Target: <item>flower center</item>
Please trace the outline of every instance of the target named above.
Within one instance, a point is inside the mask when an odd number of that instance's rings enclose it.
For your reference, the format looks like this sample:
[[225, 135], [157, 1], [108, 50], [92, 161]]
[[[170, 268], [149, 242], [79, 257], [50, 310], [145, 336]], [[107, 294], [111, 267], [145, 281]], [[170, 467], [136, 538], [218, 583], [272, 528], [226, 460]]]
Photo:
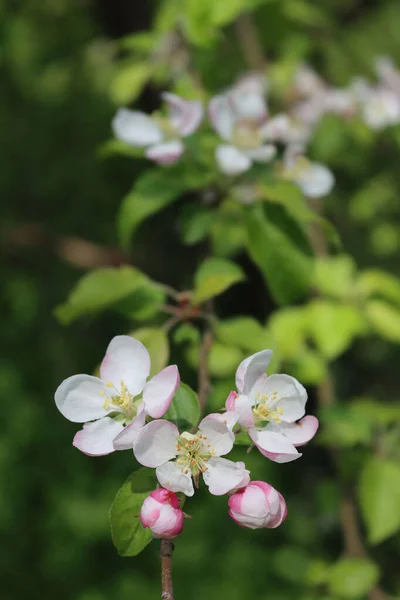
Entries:
[[232, 138], [232, 142], [238, 147], [242, 149], [254, 149], [260, 147], [262, 141], [261, 136], [259, 130], [259, 126], [257, 122], [253, 120], [241, 120], [236, 123]]
[[123, 414], [127, 421], [131, 421], [136, 416], [138, 407], [141, 402], [140, 396], [134, 397], [129, 391], [127, 386], [123, 380], [121, 380], [119, 390], [116, 389], [112, 382], [107, 382], [106, 387], [110, 389], [110, 396], [103, 391], [99, 394], [105, 397], [103, 407], [106, 409], [112, 408], [117, 412]]
[[256, 404], [252, 410], [254, 418], [256, 424], [260, 424], [263, 422], [270, 422], [281, 423], [281, 416], [284, 410], [276, 405], [281, 398], [278, 396], [278, 392], [275, 391], [268, 395], [257, 393], [255, 398], [256, 400]]
[[178, 439], [176, 447], [177, 451], [177, 456], [176, 463], [181, 466], [182, 472], [186, 474], [191, 473], [193, 477], [197, 477], [201, 473], [207, 472], [207, 461], [214, 456], [215, 451], [207, 441], [207, 436], [199, 432], [195, 435], [184, 431]]
[[155, 123], [160, 128], [166, 139], [174, 139], [180, 137], [177, 129], [170, 120], [165, 116], [160, 113], [161, 112], [156, 111], [156, 112], [152, 114], [152, 118]]

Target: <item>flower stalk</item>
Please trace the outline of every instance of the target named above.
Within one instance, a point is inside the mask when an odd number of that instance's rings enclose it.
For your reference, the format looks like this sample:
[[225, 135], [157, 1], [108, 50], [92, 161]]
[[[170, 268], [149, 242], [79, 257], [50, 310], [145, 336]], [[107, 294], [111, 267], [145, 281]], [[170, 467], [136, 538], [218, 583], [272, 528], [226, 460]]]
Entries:
[[174, 600], [173, 590], [172, 571], [172, 557], [174, 549], [174, 545], [171, 540], [167, 539], [161, 539], [160, 547], [161, 569], [161, 579], [162, 589], [161, 600]]

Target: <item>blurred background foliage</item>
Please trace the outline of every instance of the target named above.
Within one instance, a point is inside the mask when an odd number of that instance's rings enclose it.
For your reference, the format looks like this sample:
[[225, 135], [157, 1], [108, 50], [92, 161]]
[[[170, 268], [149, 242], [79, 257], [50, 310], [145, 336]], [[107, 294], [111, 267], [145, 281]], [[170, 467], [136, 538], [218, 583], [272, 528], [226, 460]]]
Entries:
[[[252, 452], [246, 459], [253, 478], [269, 481], [286, 497], [290, 515], [279, 530], [250, 532], [237, 527], [229, 520], [225, 499], [199, 492], [186, 508], [195, 518], [187, 523], [174, 554], [174, 578], [177, 598], [296, 600], [400, 597], [399, 556], [400, 499], [399, 440], [400, 279], [398, 255], [400, 246], [400, 126], [375, 133], [360, 124], [329, 116], [320, 123], [311, 146], [312, 159], [327, 163], [338, 179], [334, 190], [323, 202], [323, 211], [342, 239], [330, 258], [318, 258], [313, 273], [313, 297], [293, 304], [290, 293], [264, 281], [256, 250], [249, 249], [260, 271], [247, 256], [242, 207], [229, 195], [222, 200], [217, 218], [198, 208], [198, 190], [204, 183], [204, 172], [189, 173], [178, 202], [170, 203], [163, 179], [157, 184], [154, 168], [111, 138], [110, 123], [117, 106], [133, 103], [146, 112], [159, 107], [159, 92], [168, 87], [190, 98], [198, 92], [189, 71], [198, 70], [211, 94], [220, 90], [246, 69], [245, 55], [236, 40], [235, 20], [246, 11], [252, 12], [262, 46], [271, 63], [269, 74], [277, 95], [284, 90], [297, 65], [306, 60], [331, 84], [346, 85], [355, 74], [372, 77], [375, 56], [387, 53], [400, 65], [400, 5], [393, 0], [234, 0], [187, 0], [138, 3], [119, 1], [0, 0], [0, 16], [2, 92], [0, 105], [2, 222], [2, 353], [0, 372], [3, 424], [0, 440], [0, 518], [3, 546], [0, 579], [3, 600], [31, 599], [88, 600], [156, 598], [159, 594], [158, 544], [152, 542], [138, 558], [120, 558], [111, 543], [107, 512], [116, 492], [134, 467], [129, 451], [91, 460], [70, 446], [76, 427], [63, 419], [54, 407], [53, 392], [61, 380], [73, 373], [94, 371], [111, 336], [140, 329], [138, 337], [150, 346], [157, 363], [178, 362], [183, 380], [196, 388], [202, 326], [197, 321], [180, 324], [165, 335], [161, 310], [166, 294], [153, 280], [185, 290], [193, 288], [193, 272], [208, 252], [207, 233], [215, 256], [236, 261], [241, 268], [231, 280], [246, 279], [216, 299], [217, 326], [208, 364], [213, 383], [208, 409], [219, 409], [232, 386], [235, 368], [244, 356], [267, 346], [275, 350], [274, 370], [282, 369], [299, 378], [310, 389], [310, 412], [318, 415], [323, 427], [300, 461], [279, 466]], [[116, 267], [127, 263], [135, 266], [101, 276], [66, 300], [79, 278], [93, 268]], [[120, 202], [138, 178], [142, 204], [155, 201], [154, 215], [129, 211], [129, 201]], [[166, 65], [162, 43], [178, 25], [186, 44], [179, 45], [174, 62]], [[266, 206], [275, 211], [280, 202], [293, 216], [295, 193], [287, 189], [273, 194], [266, 191]], [[126, 248], [135, 229], [131, 250]]]

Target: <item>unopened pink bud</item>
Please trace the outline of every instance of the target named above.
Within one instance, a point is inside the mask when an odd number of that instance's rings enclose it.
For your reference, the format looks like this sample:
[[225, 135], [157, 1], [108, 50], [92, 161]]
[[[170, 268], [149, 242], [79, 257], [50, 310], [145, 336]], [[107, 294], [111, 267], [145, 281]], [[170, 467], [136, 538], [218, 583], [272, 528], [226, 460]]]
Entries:
[[233, 494], [229, 499], [228, 503], [230, 516], [237, 524], [243, 527], [252, 529], [265, 528], [276, 528], [285, 520], [287, 513], [286, 503], [282, 495], [269, 484], [261, 481], [252, 481], [245, 487]]
[[149, 496], [144, 500], [140, 514], [140, 519], [143, 527], [150, 528], [155, 538], [159, 538], [170, 539], [177, 536], [182, 532], [184, 525], [184, 514], [179, 505], [178, 498], [175, 493], [165, 489], [160, 488], [151, 492]]

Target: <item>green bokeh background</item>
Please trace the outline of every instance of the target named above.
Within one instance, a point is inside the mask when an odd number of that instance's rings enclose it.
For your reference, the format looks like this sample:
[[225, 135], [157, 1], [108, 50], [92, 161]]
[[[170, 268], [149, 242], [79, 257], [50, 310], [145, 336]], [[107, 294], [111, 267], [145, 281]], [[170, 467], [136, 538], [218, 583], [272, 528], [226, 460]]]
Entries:
[[[126, 331], [126, 320], [114, 315], [82, 320], [66, 328], [57, 323], [53, 313], [85, 269], [77, 264], [89, 250], [76, 249], [76, 238], [112, 248], [111, 265], [121, 262], [114, 222], [119, 203], [135, 176], [147, 168], [147, 163], [118, 156], [104, 157], [98, 149], [110, 136], [110, 123], [116, 107], [109, 94], [119, 55], [114, 42], [117, 36], [148, 27], [154, 7], [151, 3], [50, 0], [0, 1], [1, 138], [0, 187], [2, 202], [2, 284], [0, 388], [2, 424], [0, 439], [0, 517], [1, 539], [0, 586], [2, 600], [127, 600], [159, 597], [158, 544], [152, 542], [138, 558], [120, 558], [111, 544], [107, 513], [116, 491], [132, 470], [132, 456], [128, 451], [97, 459], [86, 457], [70, 446], [77, 426], [64, 420], [54, 407], [53, 394], [60, 381], [73, 373], [92, 372], [112, 336]], [[267, 479], [287, 497], [289, 514], [285, 525], [277, 530], [250, 532], [233, 525], [227, 514], [226, 498], [211, 497], [201, 490], [185, 509], [193, 515], [177, 543], [174, 558], [174, 580], [177, 598], [286, 600], [336, 598], [315, 585], [325, 562], [335, 562], [342, 552], [342, 535], [339, 523], [339, 491], [330, 454], [316, 441], [306, 447], [302, 460], [279, 467], [253, 452], [246, 457], [253, 479]], [[257, 23], [270, 57], [294, 54], [307, 57], [326, 78], [339, 85], [358, 73], [371, 76], [373, 56], [388, 52], [400, 65], [400, 3], [385, 1], [328, 0], [324, 2], [268, 1], [261, 7]], [[400, 177], [398, 167], [400, 155], [396, 133], [371, 145], [359, 156], [336, 154], [332, 127], [317, 152], [331, 153], [330, 165], [337, 174], [339, 190], [327, 206], [348, 250], [361, 266], [374, 265], [398, 272], [396, 253], [400, 247], [399, 208]], [[377, 340], [357, 345], [333, 365], [340, 391], [345, 395], [374, 394], [397, 399], [399, 347]], [[176, 237], [174, 208], [143, 226], [129, 259], [156, 279], [179, 286], [189, 277], [197, 249], [183, 250]], [[242, 257], [250, 276], [246, 292], [222, 297], [217, 308], [226, 317], [242, 311], [263, 319], [274, 306], [271, 299], [264, 305], [249, 301], [249, 295], [256, 298], [262, 282], [256, 270]], [[385, 589], [400, 598], [399, 559], [400, 541], [392, 537], [370, 551], [380, 565]], [[204, 65], [211, 86], [223, 86], [239, 71], [235, 48], [222, 65], [213, 63], [209, 48], [195, 50], [197, 62]], [[373, 194], [370, 201], [350, 203], [365, 182], [384, 168], [390, 175], [393, 194]], [[148, 86], [135, 105], [149, 111], [157, 105], [158, 87]], [[196, 387], [195, 373], [188, 368], [184, 380]], [[310, 388], [310, 413], [315, 409], [315, 396]], [[344, 459], [356, 460], [357, 449]], [[236, 461], [243, 457], [243, 449], [237, 449]], [[312, 17], [315, 7], [320, 17]]]

